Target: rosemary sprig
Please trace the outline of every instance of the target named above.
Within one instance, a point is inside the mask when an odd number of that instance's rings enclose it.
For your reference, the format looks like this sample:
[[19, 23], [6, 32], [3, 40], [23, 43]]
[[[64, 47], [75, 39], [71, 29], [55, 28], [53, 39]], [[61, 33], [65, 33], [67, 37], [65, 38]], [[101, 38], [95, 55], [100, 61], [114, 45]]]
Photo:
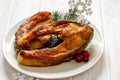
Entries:
[[69, 9], [69, 12], [65, 13], [64, 17], [62, 18], [65, 20], [76, 20], [78, 16], [77, 13], [77, 8], [73, 8], [75, 9]]
[[51, 21], [52, 21], [55, 22], [53, 21], [64, 20], [72, 20], [72, 21], [77, 19], [78, 16], [77, 11], [78, 11], [77, 8], [72, 8], [74, 9], [69, 9], [69, 11], [65, 13], [60, 12], [56, 11], [52, 13]]
[[53, 21], [53, 22], [61, 19], [62, 17], [62, 13], [57, 11], [53, 12], [52, 11], [51, 21]]

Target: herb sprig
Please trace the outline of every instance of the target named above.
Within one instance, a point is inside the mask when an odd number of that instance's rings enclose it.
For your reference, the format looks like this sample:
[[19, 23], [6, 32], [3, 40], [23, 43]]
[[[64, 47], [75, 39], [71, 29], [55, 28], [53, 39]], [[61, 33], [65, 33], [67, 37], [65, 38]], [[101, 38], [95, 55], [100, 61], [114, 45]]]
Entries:
[[76, 20], [77, 16], [78, 18], [77, 10], [78, 12], [77, 8], [73, 8], [75, 9], [69, 9], [69, 12], [65, 13], [65, 14], [63, 18], [65, 20]]
[[64, 20], [72, 20], [72, 21], [77, 19], [78, 15], [77, 13], [78, 9], [76, 8], [72, 8], [74, 9], [69, 9], [69, 11], [65, 13], [64, 13], [57, 11], [56, 11], [52, 13], [51, 21], [52, 21], [55, 22], [53, 21]]
[[61, 20], [62, 19], [62, 15], [64, 15], [60, 12], [56, 11], [54, 12], [52, 12], [51, 21], [52, 21], [55, 22], [53, 21]]

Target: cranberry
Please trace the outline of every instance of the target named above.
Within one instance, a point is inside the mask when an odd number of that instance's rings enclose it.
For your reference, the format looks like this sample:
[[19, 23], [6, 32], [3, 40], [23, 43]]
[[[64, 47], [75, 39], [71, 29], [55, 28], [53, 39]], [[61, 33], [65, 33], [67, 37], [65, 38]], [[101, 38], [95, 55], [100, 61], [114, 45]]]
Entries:
[[89, 57], [90, 55], [88, 51], [85, 50], [81, 52], [84, 57]]
[[89, 57], [84, 57], [83, 61], [86, 62], [90, 61], [89, 60]]
[[78, 53], [75, 57], [75, 59], [77, 62], [81, 62], [83, 59], [83, 55], [79, 54]]

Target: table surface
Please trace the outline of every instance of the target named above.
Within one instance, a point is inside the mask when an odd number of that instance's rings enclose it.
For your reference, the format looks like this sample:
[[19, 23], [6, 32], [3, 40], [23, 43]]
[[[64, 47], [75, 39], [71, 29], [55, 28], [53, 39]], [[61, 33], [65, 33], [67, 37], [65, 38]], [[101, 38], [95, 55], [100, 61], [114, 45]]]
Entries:
[[[120, 30], [120, 14], [119, 16], [120, 10], [120, 0], [92, 0], [92, 4], [91, 7], [93, 11], [93, 13], [91, 16], [87, 16], [87, 19], [91, 21], [98, 29], [104, 38], [105, 44], [105, 45], [102, 57], [100, 59], [93, 67], [86, 71], [82, 73], [75, 76], [59, 80], [120, 80], [120, 75], [119, 77], [120, 71]], [[23, 19], [36, 13], [36, 12], [45, 10], [52, 11], [58, 10], [61, 11], [66, 11], [67, 7], [68, 9], [67, 4], [68, 0], [0, 0], [0, 45], [2, 44], [2, 40], [7, 31], [12, 27], [18, 22]], [[2, 52], [2, 46], [0, 46], [0, 80], [12, 80], [12, 74], [16, 72], [18, 72], [10, 66], [5, 59]]]

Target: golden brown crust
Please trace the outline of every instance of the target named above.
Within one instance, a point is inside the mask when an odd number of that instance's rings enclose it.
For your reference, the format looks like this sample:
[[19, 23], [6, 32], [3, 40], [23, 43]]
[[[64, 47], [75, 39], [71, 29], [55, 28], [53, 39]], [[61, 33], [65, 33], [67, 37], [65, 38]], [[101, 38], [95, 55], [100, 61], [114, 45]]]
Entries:
[[[53, 48], [43, 48], [43, 49], [39, 49], [39, 50], [31, 50], [31, 51], [21, 50], [20, 53], [18, 54], [18, 56], [22, 56], [23, 59], [22, 62], [21, 61], [19, 61], [21, 64], [24, 64], [24, 65], [29, 65], [29, 66], [43, 66], [44, 65], [44, 66], [50, 66], [50, 65], [58, 64], [66, 60], [65, 59], [68, 61], [68, 60], [71, 60], [72, 59], [75, 53], [75, 51], [81, 48], [82, 51], [86, 46], [88, 43], [84, 41], [87, 41], [87, 39], [89, 39], [90, 36], [93, 34], [92, 29], [84, 25], [84, 26], [80, 26], [80, 27], [74, 23], [69, 23], [69, 25], [66, 26], [63, 26], [61, 25], [61, 26], [59, 26], [59, 31], [58, 30], [56, 30], [58, 28], [58, 25], [57, 28], [54, 28], [55, 30], [52, 30], [52, 34], [53, 32], [58, 32], [61, 36], [59, 37], [64, 40], [61, 44]], [[24, 62], [23, 61], [25, 61], [27, 59], [27, 60], [31, 60], [32, 63], [34, 63], [34, 59], [35, 61], [38, 61], [36, 62], [36, 65], [35, 64], [29, 64], [29, 63], [28, 64], [24, 64]], [[84, 46], [84, 48], [82, 48]], [[69, 59], [67, 59], [68, 57]], [[33, 59], [33, 62], [32, 62]], [[65, 29], [65, 28], [67, 28]], [[85, 45], [85, 44], [87, 44]], [[19, 58], [18, 59], [19, 60]], [[59, 32], [60, 32], [60, 33]], [[50, 34], [50, 33], [49, 33]], [[89, 40], [90, 41], [90, 40]], [[69, 57], [70, 57], [70, 58]], [[38, 63], [37, 62], [38, 62]]]
[[32, 30], [30, 29], [33, 29], [35, 25], [41, 22], [46, 21], [50, 19], [51, 13], [46, 11], [44, 12], [39, 12], [31, 17], [25, 22], [23, 23], [17, 31], [15, 35], [16, 36], [16, 40], [17, 40], [25, 35], [29, 32]]
[[[51, 15], [51, 13], [46, 11], [42, 12], [39, 12], [34, 15], [27, 20], [22, 24], [21, 25], [17, 31], [16, 30], [15, 37], [15, 44], [16, 50], [15, 48], [16, 52], [19, 52], [20, 49], [32, 49], [30, 48], [34, 49], [33, 48], [27, 40], [21, 41], [21, 42], [20, 44], [20, 40], [22, 40], [22, 38], [26, 36], [30, 31], [31, 33], [31, 30], [35, 29], [37, 26], [35, 26], [39, 23], [42, 23], [40, 24], [38, 26], [41, 25], [43, 28], [43, 24], [44, 25], [49, 22], [48, 20], [50, 19]], [[36, 39], [40, 41], [41, 41], [41, 38]], [[42, 46], [41, 44], [40, 48]], [[45, 37], [44, 40], [46, 39]], [[23, 44], [24, 42], [24, 46]]]
[[[18, 45], [22, 46], [23, 49], [20, 50], [18, 54], [18, 58], [17, 59], [19, 63], [28, 66], [48, 66], [55, 65], [61, 63], [65, 61], [67, 61], [71, 60], [78, 51], [80, 52], [85, 49], [88, 44], [91, 40], [93, 36], [93, 29], [90, 27], [83, 24], [70, 21], [59, 21], [55, 22], [50, 22], [49, 24], [41, 25], [38, 26], [33, 29], [32, 29], [27, 33], [23, 36], [23, 33], [22, 35], [16, 35], [16, 41]], [[50, 39], [51, 34], [58, 34], [60, 39], [64, 40], [63, 41], [62, 43], [52, 48], [47, 48], [44, 46]], [[19, 33], [19, 30], [22, 30], [20, 29], [19, 28], [17, 33]], [[27, 51], [25, 47], [29, 47], [29, 49], [27, 48]], [[20, 36], [20, 38], [18, 37]], [[42, 48], [43, 47], [45, 48]], [[37, 49], [38, 48], [40, 49]]]

